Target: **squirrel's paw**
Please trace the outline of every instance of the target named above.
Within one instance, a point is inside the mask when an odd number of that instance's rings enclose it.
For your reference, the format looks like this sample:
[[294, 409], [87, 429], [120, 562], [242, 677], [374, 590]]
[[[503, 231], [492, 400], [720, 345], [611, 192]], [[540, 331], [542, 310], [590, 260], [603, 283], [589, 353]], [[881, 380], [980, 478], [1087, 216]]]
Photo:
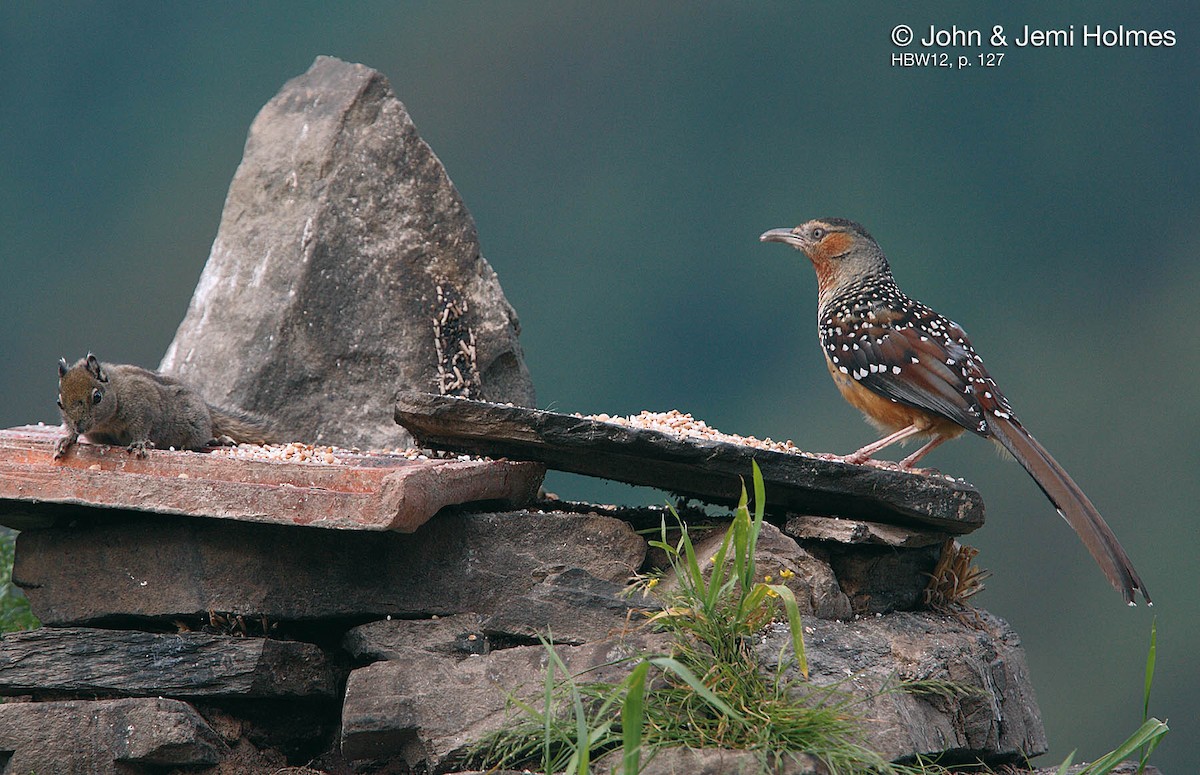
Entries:
[[138, 441], [131, 444], [126, 448], [129, 453], [134, 454], [140, 458], [145, 458], [147, 455], [146, 450], [155, 448], [155, 444], [147, 438], [146, 440]]
[[60, 439], [56, 445], [53, 457], [55, 460], [60, 459], [66, 454], [69, 449], [77, 440], [77, 436], [67, 435]]

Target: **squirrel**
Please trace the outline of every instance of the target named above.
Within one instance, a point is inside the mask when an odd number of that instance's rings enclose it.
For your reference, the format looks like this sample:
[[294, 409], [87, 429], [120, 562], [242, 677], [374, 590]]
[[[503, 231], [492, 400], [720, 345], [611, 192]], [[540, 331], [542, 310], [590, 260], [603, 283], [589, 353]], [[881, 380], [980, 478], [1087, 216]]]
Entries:
[[242, 443], [267, 444], [276, 442], [275, 434], [265, 422], [247, 415], [211, 406], [191, 387], [171, 377], [132, 365], [101, 363], [91, 352], [70, 367], [64, 358], [59, 360], [59, 395], [57, 403], [68, 433], [56, 445], [54, 459], [62, 458], [82, 434], [93, 443], [125, 446], [129, 452], [145, 457], [147, 448], [169, 448], [195, 450], [210, 446]]

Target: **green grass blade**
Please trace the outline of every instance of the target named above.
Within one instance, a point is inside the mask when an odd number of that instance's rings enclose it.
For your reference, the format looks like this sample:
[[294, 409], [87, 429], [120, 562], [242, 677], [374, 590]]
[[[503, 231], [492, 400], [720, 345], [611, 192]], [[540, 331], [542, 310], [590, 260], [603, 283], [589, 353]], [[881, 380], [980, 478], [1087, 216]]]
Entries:
[[753, 556], [749, 549], [749, 514], [747, 504], [749, 498], [743, 481], [739, 502], [734, 514], [729, 530], [733, 537], [734, 555], [734, 575], [741, 587], [741, 595], [746, 595], [753, 581]]
[[[702, 571], [699, 565], [695, 551], [686, 527], [683, 525], [680, 543], [683, 549], [684, 563], [683, 571], [686, 575], [688, 584], [682, 586], [683, 589], [691, 588], [701, 600], [708, 600], [708, 587], [705, 582]], [[684, 580], [684, 574], [676, 573], [682, 583]]]
[[[1157, 616], [1152, 620], [1150, 644], [1146, 664], [1143, 705], [1143, 722], [1149, 719], [1149, 705], [1156, 660], [1156, 643], [1157, 637], [1156, 626]], [[1144, 771], [1150, 756], [1157, 744], [1147, 745], [1140, 755], [1137, 775], [1141, 775]]]
[[710, 612], [714, 610], [719, 602], [726, 579], [727, 572], [726, 567], [726, 559], [730, 544], [732, 531], [727, 531], [721, 545], [712, 561], [713, 569], [708, 588], [704, 601], [705, 611]]
[[1169, 731], [1166, 724], [1154, 718], [1150, 718], [1146, 722], [1115, 750], [1097, 760], [1080, 773], [1080, 775], [1106, 775], [1132, 753], [1142, 746], [1146, 746], [1152, 751]]
[[1057, 770], [1056, 775], [1066, 775], [1073, 761], [1076, 751], [1072, 750]]
[[762, 585], [778, 594], [783, 602], [787, 614], [790, 633], [792, 637], [793, 650], [797, 663], [797, 667], [806, 680], [809, 676], [809, 672], [803, 635], [803, 629], [801, 617], [794, 594], [790, 588], [781, 584]]
[[1152, 621], [1150, 645], [1146, 663], [1144, 689], [1143, 721], [1149, 720], [1149, 705], [1156, 659], [1156, 616]]
[[587, 719], [582, 702], [582, 697], [576, 686], [572, 686], [572, 699], [576, 725], [576, 741], [575, 750], [572, 759], [575, 763], [575, 767], [568, 767], [568, 771], [572, 771], [582, 775], [588, 775], [590, 766], [590, 746], [591, 742]]
[[756, 461], [752, 461], [752, 476], [754, 492], [754, 516], [752, 528], [750, 534], [751, 538], [749, 548], [751, 560], [755, 557], [757, 538], [760, 532], [765, 513], [765, 486], [762, 473]]
[[[548, 660], [544, 685], [544, 702], [542, 719], [543, 723], [543, 766], [548, 772], [552, 767], [551, 757], [552, 739], [552, 723], [554, 711], [553, 697], [555, 668], [554, 660]], [[555, 653], [552, 645], [543, 640], [543, 645], [551, 654]]]
[[762, 605], [770, 589], [769, 585], [761, 584], [756, 584], [751, 589], [750, 593], [744, 597], [738, 612], [739, 619], [744, 620], [750, 616], [756, 609]]
[[[648, 541], [648, 545], [658, 548], [665, 552], [673, 565], [678, 555], [678, 547], [669, 543], [667, 525], [665, 516], [660, 519], [660, 540], [656, 541], [652, 540]], [[678, 522], [682, 524], [677, 514], [672, 507], [669, 507]]]
[[633, 670], [627, 680], [625, 698], [621, 712], [623, 756], [623, 775], [638, 775], [640, 768], [640, 760], [644, 719], [645, 681], [650, 665], [648, 661], [642, 661]]
[[656, 657], [649, 661], [659, 668], [673, 672], [711, 706], [717, 710], [735, 719], [742, 720], [742, 715], [718, 697], [696, 677], [697, 676], [683, 664], [671, 657]]

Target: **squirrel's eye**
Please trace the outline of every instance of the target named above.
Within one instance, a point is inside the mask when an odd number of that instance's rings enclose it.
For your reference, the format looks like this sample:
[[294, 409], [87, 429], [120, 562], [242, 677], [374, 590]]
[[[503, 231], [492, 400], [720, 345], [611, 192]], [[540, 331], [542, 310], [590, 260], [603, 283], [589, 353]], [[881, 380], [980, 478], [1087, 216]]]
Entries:
[[56, 401], [56, 403], [59, 409], [63, 409], [64, 408], [61, 400], [61, 396], [59, 396], [59, 397]]
[[811, 232], [811, 238], [814, 240], [819, 240], [823, 238], [826, 233], [824, 229], [819, 227], [814, 227]]
[[92, 404], [98, 404], [102, 400], [103, 394], [99, 389], [94, 389], [92, 392]]

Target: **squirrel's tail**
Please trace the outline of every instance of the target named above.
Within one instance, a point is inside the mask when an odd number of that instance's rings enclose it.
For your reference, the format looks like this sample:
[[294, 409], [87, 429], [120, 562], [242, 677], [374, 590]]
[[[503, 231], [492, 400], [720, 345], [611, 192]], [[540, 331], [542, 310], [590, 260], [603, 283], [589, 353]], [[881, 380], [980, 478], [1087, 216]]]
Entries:
[[282, 443], [282, 436], [266, 419], [245, 412], [225, 409], [209, 405], [213, 436], [218, 440], [226, 438], [236, 443], [243, 443], [264, 445]]

